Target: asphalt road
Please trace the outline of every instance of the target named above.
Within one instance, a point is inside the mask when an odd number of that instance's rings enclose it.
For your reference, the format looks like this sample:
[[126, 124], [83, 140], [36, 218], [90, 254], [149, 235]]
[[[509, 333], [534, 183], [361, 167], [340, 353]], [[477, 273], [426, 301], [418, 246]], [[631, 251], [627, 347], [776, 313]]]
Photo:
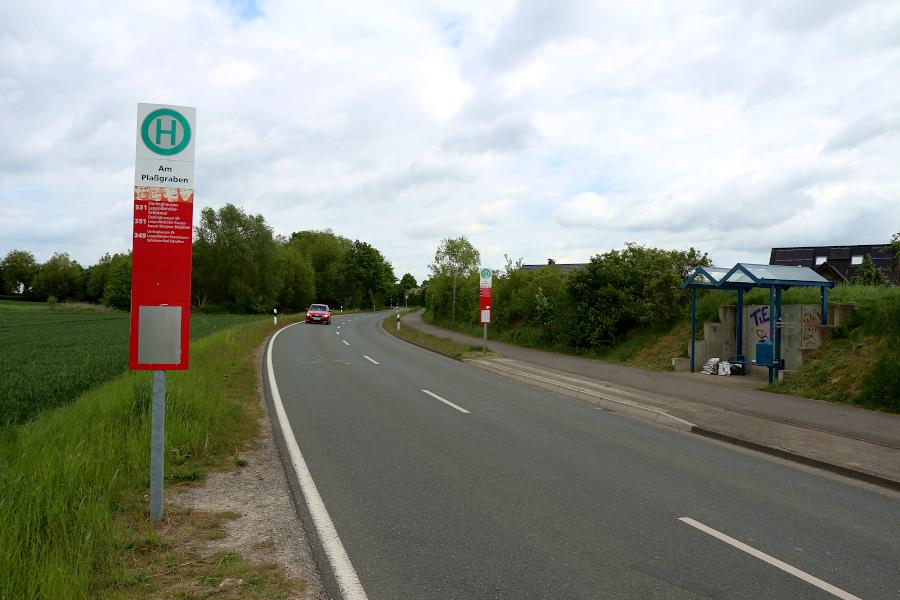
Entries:
[[900, 501], [899, 496], [558, 397], [411, 346], [380, 331], [381, 313], [335, 317], [332, 326], [299, 324], [281, 331], [272, 348], [272, 367], [288, 421], [338, 535], [369, 599], [581, 598], [754, 599], [900, 598]]

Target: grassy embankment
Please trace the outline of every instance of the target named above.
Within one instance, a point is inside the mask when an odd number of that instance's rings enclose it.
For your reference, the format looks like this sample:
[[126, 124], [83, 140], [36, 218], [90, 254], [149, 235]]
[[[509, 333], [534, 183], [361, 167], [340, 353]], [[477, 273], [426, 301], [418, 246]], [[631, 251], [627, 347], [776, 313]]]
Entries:
[[[51, 304], [0, 300], [0, 391], [0, 430], [7, 426], [25, 422], [41, 412], [70, 402], [86, 390], [126, 371], [128, 362], [129, 313], [95, 305], [75, 304]], [[260, 315], [209, 315], [191, 314], [191, 339], [196, 340], [233, 325], [268, 318]]]
[[[449, 338], [435, 336], [401, 323], [399, 332], [396, 327], [396, 313], [392, 312], [382, 321], [382, 325], [385, 330], [395, 336], [420, 346], [457, 359], [462, 359], [491, 354], [482, 352], [481, 347], [462, 343]], [[401, 316], [410, 310], [401, 311]]]
[[[169, 512], [161, 525], [153, 527], [146, 518], [149, 457], [151, 384], [149, 372], [128, 372], [87, 391], [72, 403], [42, 413], [31, 421], [0, 433], [0, 598], [189, 598], [213, 596], [224, 598], [270, 598], [296, 594], [303, 583], [284, 581], [273, 565], [252, 565], [231, 552], [206, 557], [196, 541], [224, 536], [222, 524], [236, 514]], [[166, 484], [168, 488], [204, 478], [209, 469], [240, 463], [236, 455], [256, 437], [259, 412], [255, 351], [274, 327], [267, 319], [217, 333], [191, 344], [191, 370], [167, 374], [166, 445]]]
[[[675, 326], [650, 329], [633, 333], [619, 345], [609, 349], [585, 351], [578, 351], [569, 347], [545, 343], [540, 334], [540, 327], [528, 326], [499, 329], [495, 327], [489, 327], [488, 336], [490, 340], [513, 344], [548, 351], [576, 355], [653, 370], [666, 370], [671, 368], [671, 358], [686, 354], [686, 341], [690, 333], [689, 323], [680, 322]], [[481, 339], [483, 332], [481, 325], [459, 322], [454, 326], [447, 321], [435, 319], [432, 314], [426, 312], [422, 319], [431, 324], [463, 333]]]
[[[770, 391], [855, 405], [873, 409], [900, 412], [900, 288], [884, 288], [841, 286], [829, 291], [829, 303], [853, 304], [856, 310], [850, 321], [837, 328], [831, 341], [811, 357], [791, 380], [767, 387]], [[671, 358], [686, 357], [690, 331], [690, 316], [686, 316], [675, 323], [633, 332], [615, 347], [581, 354], [598, 359], [653, 370], [671, 370]], [[541, 342], [538, 331], [526, 328], [515, 328], [506, 331], [488, 330], [491, 339], [557, 352], [574, 353], [571, 349], [550, 346]], [[702, 335], [702, 323], [719, 321], [718, 306], [736, 303], [736, 293], [717, 291], [699, 295], [697, 311], [698, 328]], [[783, 302], [787, 304], [817, 304], [821, 301], [818, 289], [794, 288], [784, 292]], [[757, 289], [745, 294], [745, 304], [769, 304], [769, 290]], [[480, 338], [481, 330], [477, 325], [458, 323], [455, 330]], [[426, 321], [450, 329], [449, 323], [435, 321], [426, 313]]]
[[836, 328], [830, 342], [818, 350], [790, 380], [778, 383], [769, 388], [773, 391], [856, 405], [871, 409], [900, 413], [900, 288], [837, 288], [831, 296], [838, 302], [851, 302], [856, 306], [852, 318]]

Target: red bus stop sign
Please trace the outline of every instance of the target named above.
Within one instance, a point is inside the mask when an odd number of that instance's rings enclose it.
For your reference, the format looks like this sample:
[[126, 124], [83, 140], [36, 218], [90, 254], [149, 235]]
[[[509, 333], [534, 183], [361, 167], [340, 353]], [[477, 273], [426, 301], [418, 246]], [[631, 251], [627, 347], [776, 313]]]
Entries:
[[196, 110], [190, 107], [170, 106], [141, 103], [138, 108], [133, 217], [132, 292], [131, 307], [129, 368], [135, 370], [183, 370], [188, 368], [190, 322], [192, 227], [194, 191], [194, 161]]

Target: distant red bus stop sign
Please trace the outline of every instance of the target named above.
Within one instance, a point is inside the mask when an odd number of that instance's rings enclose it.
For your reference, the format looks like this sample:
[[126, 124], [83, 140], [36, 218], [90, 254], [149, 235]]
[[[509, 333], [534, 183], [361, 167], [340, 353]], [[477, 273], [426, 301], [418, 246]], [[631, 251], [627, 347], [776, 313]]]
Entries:
[[480, 320], [480, 324], [491, 324], [492, 286], [492, 271], [488, 268], [482, 268], [479, 270], [480, 288], [479, 300]]

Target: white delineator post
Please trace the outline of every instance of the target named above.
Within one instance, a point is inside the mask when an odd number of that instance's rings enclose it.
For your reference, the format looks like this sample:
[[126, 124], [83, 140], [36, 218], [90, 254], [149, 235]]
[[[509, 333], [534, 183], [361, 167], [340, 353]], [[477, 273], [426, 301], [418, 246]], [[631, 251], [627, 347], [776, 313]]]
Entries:
[[277, 308], [274, 308], [273, 311], [273, 324], [276, 325], [277, 325]]

